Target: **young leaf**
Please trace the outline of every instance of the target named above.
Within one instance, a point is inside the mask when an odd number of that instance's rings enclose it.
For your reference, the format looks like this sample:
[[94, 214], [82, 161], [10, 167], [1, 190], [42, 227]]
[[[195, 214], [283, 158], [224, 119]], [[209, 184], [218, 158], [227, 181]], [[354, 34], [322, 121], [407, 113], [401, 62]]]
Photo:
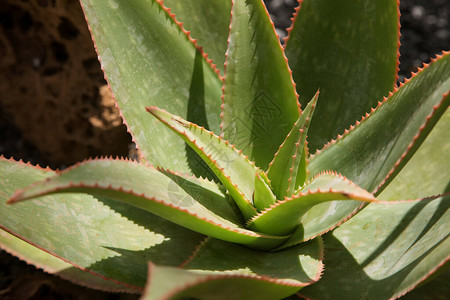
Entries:
[[[172, 268], [165, 269], [178, 279], [167, 282], [166, 278], [154, 270], [150, 270], [148, 285], [144, 294], [151, 299], [164, 299], [163, 294], [167, 297], [194, 297], [202, 299], [280, 299], [293, 293], [301, 288], [318, 280], [323, 269], [322, 259], [323, 255], [323, 246], [320, 238], [307, 243], [296, 246], [286, 250], [270, 254], [253, 250], [237, 245], [214, 239], [207, 239], [194, 253], [192, 258], [183, 266], [184, 270]], [[220, 284], [220, 294], [216, 292]]]
[[267, 236], [244, 229], [241, 225], [241, 219], [233, 201], [226, 196], [215, 183], [189, 176], [178, 175], [129, 161], [119, 160], [99, 159], [85, 162], [64, 171], [58, 175], [30, 186], [15, 194], [9, 202], [12, 203], [52, 193], [68, 192], [89, 193], [97, 197], [105, 197], [129, 204], [155, 214], [181, 226], [206, 235], [232, 242], [245, 244], [251, 247], [269, 249], [281, 243], [286, 237]]
[[311, 124], [309, 139], [309, 147], [312, 153], [321, 148], [327, 142], [342, 132], [368, 111], [384, 96], [393, 89], [397, 76], [398, 67], [399, 29], [398, 14], [399, 16], [398, 0], [379, 0], [375, 1], [357, 0], [302, 0], [286, 43], [286, 52], [303, 108], [319, 87], [321, 92], [321, 99]]
[[[240, 209], [245, 219], [249, 219], [256, 214], [256, 210], [253, 204], [253, 198], [255, 194], [255, 186], [258, 187], [257, 197], [272, 194], [270, 187], [265, 183], [269, 182], [265, 174], [261, 171], [244, 155], [228, 142], [199, 126], [182, 119], [156, 107], [150, 107], [146, 109], [153, 115], [176, 133], [192, 147], [208, 165], [223, 184], [231, 195]], [[258, 205], [262, 202], [258, 200]]]
[[281, 145], [274, 158], [270, 164], [267, 172], [267, 176], [271, 181], [272, 188], [278, 199], [283, 199], [286, 197], [290, 197], [296, 189], [303, 184], [306, 179], [306, 162], [305, 158], [306, 156], [303, 152], [305, 149], [309, 125], [318, 99], [319, 94], [318, 91], [294, 125], [284, 141]]
[[[343, 177], [332, 173], [325, 173], [318, 176], [304, 186], [295, 194], [290, 198], [277, 202], [268, 209], [262, 212], [253, 218], [247, 223], [247, 227], [253, 230], [276, 235], [291, 234], [299, 225], [302, 229], [303, 236], [299, 239], [298, 232], [295, 238], [299, 242], [309, 239], [333, 228], [344, 219], [348, 217], [348, 214], [336, 215], [335, 208], [341, 202], [346, 202], [356, 200], [367, 202], [371, 202], [376, 200], [373, 195], [357, 186]], [[308, 213], [308, 219], [303, 217]]]
[[107, 1], [81, 0], [105, 75], [127, 125], [142, 154], [141, 159], [146, 160], [157, 166], [186, 173], [194, 173], [198, 176], [205, 176], [207, 170], [197, 169], [183, 141], [173, 136], [166, 127], [150, 119], [143, 108], [148, 105], [156, 105], [163, 108], [167, 108], [189, 120], [202, 125], [219, 134], [222, 79], [219, 78], [218, 70], [212, 68], [209, 62], [204, 58], [204, 54], [172, 14], [162, 5], [162, 1], [134, 0], [136, 1], [121, 0]]
[[224, 137], [250, 157], [258, 166], [265, 170], [279, 146], [299, 116], [299, 109], [293, 81], [282, 49], [262, 0], [234, 0], [232, 4], [232, 13], [225, 71], [225, 80], [223, 89], [222, 128]]
[[300, 160], [300, 165], [304, 165], [307, 167], [303, 168], [299, 168], [296, 179], [295, 185], [297, 189], [305, 183], [309, 175], [308, 167], [309, 161], [308, 162], [309, 154], [309, 150], [307, 144], [307, 140], [305, 144], [304, 143], [304, 147]]
[[255, 179], [255, 189], [253, 198], [254, 202], [254, 206], [260, 211], [270, 207], [270, 205], [276, 202], [276, 198], [272, 191], [270, 187], [270, 183], [265, 179], [263, 179], [264, 175], [256, 174]]
[[[439, 106], [445, 107], [449, 105], [449, 98], [442, 98], [450, 89], [450, 55], [447, 54], [432, 62], [402, 86], [368, 115], [351, 130], [346, 132], [344, 136], [331, 143], [310, 159], [309, 169], [312, 175], [316, 174], [324, 170], [330, 169], [341, 173], [363, 188], [373, 192], [395, 166], [397, 162], [407, 150], [414, 138], [430, 116], [439, 119], [439, 115], [433, 115], [434, 107]], [[442, 114], [444, 109], [438, 109], [434, 112]]]
[[300, 292], [309, 298], [334, 299], [396, 299], [415, 287], [448, 261], [450, 244], [450, 231], [448, 225], [450, 221], [450, 195], [429, 199], [410, 201], [375, 203], [370, 204], [351, 219], [324, 237], [326, 257], [325, 263], [326, 267], [324, 275], [320, 282], [304, 289]]

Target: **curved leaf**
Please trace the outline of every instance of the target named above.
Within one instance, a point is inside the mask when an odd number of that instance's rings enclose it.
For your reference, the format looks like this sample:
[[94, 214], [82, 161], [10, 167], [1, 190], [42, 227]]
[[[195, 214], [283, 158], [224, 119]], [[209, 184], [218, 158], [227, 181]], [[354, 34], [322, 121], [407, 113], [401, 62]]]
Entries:
[[[447, 269], [443, 273], [438, 276], [438, 278], [432, 279], [434, 275], [426, 280], [431, 279], [431, 282], [424, 282], [422, 283], [407, 294], [401, 298], [404, 300], [427, 300], [446, 299], [450, 292], [450, 287], [448, 284], [448, 278], [450, 278], [450, 268], [444, 264], [443, 268]], [[439, 272], [439, 270], [435, 272], [435, 274]]]
[[306, 177], [306, 155], [304, 152], [306, 148], [306, 139], [310, 122], [313, 115], [319, 94], [318, 91], [314, 97], [302, 113], [287, 136], [284, 141], [280, 146], [272, 161], [266, 174], [271, 181], [271, 185], [279, 200], [292, 196], [294, 191], [304, 184]]
[[219, 133], [222, 82], [216, 72], [202, 56], [202, 52], [198, 49], [171, 13], [163, 9], [162, 1], [153, 1], [139, 0], [133, 1], [121, 0], [105, 1], [81, 0], [103, 69], [127, 125], [142, 154], [143, 158], [158, 166], [187, 173], [195, 172], [198, 176], [203, 175], [206, 170], [198, 169], [190, 163], [192, 159], [183, 141], [177, 138], [164, 126], [149, 119], [144, 106], [151, 105], [167, 108], [189, 120], [203, 125], [214, 131]]
[[323, 277], [319, 282], [304, 289], [300, 293], [312, 298], [329, 299], [393, 299], [402, 295], [413, 288], [446, 262], [449, 258], [450, 240], [450, 230], [448, 225], [450, 221], [450, 195], [434, 199], [398, 202], [372, 203], [351, 219], [324, 237], [325, 247], [325, 261], [326, 269]]
[[228, 142], [199, 126], [155, 107], [148, 107], [147, 110], [154, 116], [175, 132], [193, 148], [207, 164], [227, 189], [242, 212], [245, 219], [248, 219], [257, 213], [254, 204], [254, 197], [266, 196], [273, 203], [275, 198], [267, 183], [269, 182], [265, 174], [251, 161], [232, 145]]
[[209, 273], [205, 274], [171, 267], [161, 267], [150, 264], [148, 277], [150, 278], [142, 299], [149, 300], [184, 299], [204, 299], [219, 300], [228, 297], [231, 299], [241, 300], [254, 299], [270, 300], [291, 295], [300, 288], [296, 286], [280, 285], [273, 281], [267, 280], [252, 276]]
[[449, 155], [450, 151], [450, 110], [447, 104], [444, 108], [445, 112], [434, 127], [431, 132], [402, 170], [398, 174], [379, 195], [379, 199], [388, 200], [403, 199], [401, 198], [412, 199], [423, 198], [432, 195], [450, 193], [450, 178], [449, 174], [450, 166], [450, 159]]
[[[356, 200], [367, 202], [371, 202], [375, 200], [374, 196], [341, 176], [331, 173], [326, 173], [318, 176], [310, 182], [306, 184], [295, 194], [292, 197], [276, 203], [250, 220], [246, 226], [250, 229], [275, 235], [291, 234], [297, 227], [301, 227], [302, 235], [301, 238], [297, 231], [295, 237], [297, 243], [311, 238], [331, 229], [348, 217], [348, 214], [338, 215], [336, 211], [341, 202]], [[307, 219], [303, 217], [308, 213]], [[291, 245], [291, 239], [287, 242]]]
[[88, 193], [98, 197], [106, 197], [129, 204], [155, 214], [183, 227], [217, 238], [258, 248], [269, 249], [278, 245], [287, 237], [260, 234], [247, 230], [241, 226], [242, 222], [232, 200], [225, 196], [215, 183], [193, 177], [185, 177], [143, 165], [132, 161], [100, 159], [85, 162], [64, 171], [56, 176], [32, 185], [15, 194], [9, 202], [13, 203], [47, 194], [65, 192]]
[[321, 99], [311, 124], [309, 142], [309, 147], [312, 153], [321, 148], [327, 142], [341, 133], [363, 115], [394, 87], [398, 70], [399, 26], [399, 17], [398, 0], [379, 0], [375, 1], [357, 0], [302, 0], [286, 45], [286, 53], [300, 97], [300, 102], [304, 107], [319, 87], [321, 92]]
[[227, 40], [229, 28], [231, 5], [231, 0], [185, 0], [181, 1], [177, 0], [164, 0], [164, 5], [170, 8], [175, 15], [178, 21], [183, 22], [183, 27], [187, 30], [191, 32], [192, 37], [198, 40], [198, 44], [202, 46], [223, 74], [224, 69], [225, 55], [227, 47]]
[[55, 275], [72, 282], [87, 287], [112, 292], [119, 292], [136, 293], [139, 291], [122, 285], [120, 285], [111, 280], [106, 280], [100, 277], [84, 271], [75, 267], [69, 263], [26, 242], [4, 230], [0, 229], [0, 248], [15, 256], [29, 264], [42, 269], [46, 272]]
[[[139, 291], [146, 281], [146, 268], [148, 261], [157, 261], [162, 264], [176, 266], [184, 262], [199, 243], [203, 240], [204, 236], [179, 226], [140, 209], [118, 203], [107, 198], [94, 198], [88, 195], [76, 194], [50, 195], [14, 205], [7, 205], [5, 200], [11, 197], [15, 190], [53, 175], [53, 171], [45, 170], [1, 158], [0, 163], [0, 173], [3, 179], [0, 183], [0, 227], [31, 245], [72, 265], [77, 268], [108, 279], [123, 286]], [[58, 272], [61, 276], [80, 283], [80, 277], [69, 268]], [[13, 253], [29, 261], [33, 260], [34, 253], [27, 253], [28, 246]]]
[[[190, 297], [196, 297], [202, 299], [279, 299], [291, 295], [301, 288], [318, 280], [322, 271], [322, 241], [318, 239], [277, 253], [266, 253], [248, 249], [241, 246], [209, 238], [195, 253], [193, 258], [183, 267], [187, 270], [151, 266], [149, 272], [149, 280], [144, 299], [160, 299]], [[175, 280], [167, 281], [168, 275]]]
[[258, 166], [265, 170], [272, 159], [274, 154], [299, 116], [299, 110], [295, 88], [284, 54], [277, 37], [272, 23], [262, 0], [233, 0], [232, 13], [225, 71], [225, 77], [223, 97], [222, 128], [224, 137], [250, 157]]
[[[309, 169], [313, 175], [323, 170], [331, 169], [341, 173], [360, 186], [372, 192], [384, 179], [394, 167], [396, 163], [407, 150], [414, 138], [433, 113], [433, 107], [441, 105], [445, 108], [450, 98], [442, 98], [450, 89], [450, 55], [446, 54], [433, 62], [403, 85], [392, 95], [382, 103], [376, 109], [342, 137], [328, 145], [310, 159]], [[437, 109], [437, 113], [444, 113], [443, 109]]]

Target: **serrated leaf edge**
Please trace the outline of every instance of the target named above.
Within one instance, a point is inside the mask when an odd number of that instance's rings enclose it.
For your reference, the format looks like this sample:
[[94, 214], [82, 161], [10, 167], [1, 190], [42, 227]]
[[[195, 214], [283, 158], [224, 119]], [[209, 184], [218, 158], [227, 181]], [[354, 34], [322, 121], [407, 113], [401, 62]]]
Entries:
[[[185, 30], [182, 22], [177, 21], [175, 14], [171, 12], [171, 9], [165, 6], [163, 0], [151, 0], [156, 2], [166, 14], [166, 15], [178, 28], [187, 38], [193, 45], [195, 49], [199, 51], [204, 59], [214, 72], [217, 76], [219, 80], [223, 82], [223, 78], [220, 74], [220, 71], [209, 56], [203, 49], [202, 47], [198, 45], [197, 40], [192, 37], [190, 31]], [[114, 103], [119, 113], [121, 119], [132, 139], [132, 141], [136, 146], [137, 149], [140, 150], [140, 146], [131, 130], [119, 106], [114, 93], [112, 89], [103, 66], [101, 57], [99, 53], [96, 41], [92, 33], [91, 27], [83, 4], [81, 0], [80, 3], [87, 26], [90, 33], [93, 44], [98, 57], [103, 74], [112, 98], [114, 99]], [[138, 151], [138, 157], [140, 161], [147, 161], [142, 151]]]
[[[309, 190], [305, 193], [301, 192], [296, 193], [295, 195], [290, 197], [286, 197], [282, 200], [279, 200], [264, 210], [258, 213], [246, 222], [246, 227], [250, 226], [257, 219], [270, 211], [283, 204], [287, 202], [295, 200], [301, 197], [308, 196], [314, 194], [337, 193], [342, 193], [341, 191], [332, 189], [333, 188], [327, 189], [322, 189], [318, 188], [315, 190]], [[317, 174], [312, 178], [304, 183], [303, 187], [304, 186], [310, 183], [315, 179], [323, 175], [332, 175], [337, 176], [343, 179], [350, 184], [356, 187], [358, 187], [356, 184], [341, 174], [334, 171], [326, 170]], [[358, 200], [365, 202], [375, 202], [380, 203], [383, 201], [377, 200], [374, 196], [370, 201], [367, 197], [367, 201], [363, 200]], [[350, 197], [354, 195], [353, 193], [344, 193]]]
[[[301, 128], [299, 128], [300, 133], [299, 142], [303, 138], [304, 132], [305, 127], [309, 126], [310, 121], [315, 110], [317, 104], [317, 98], [319, 95], [319, 89], [311, 101], [316, 100], [312, 105], [310, 114], [306, 117], [305, 122]], [[268, 172], [270, 169], [276, 158], [290, 136], [292, 131], [290, 131], [283, 142], [279, 147], [272, 160], [268, 165], [268, 169], [265, 173], [270, 183], [270, 179], [268, 176]], [[290, 176], [288, 180], [289, 184], [286, 193], [287, 195], [291, 194], [289, 192], [292, 181], [294, 166], [292, 165], [290, 169]], [[294, 144], [296, 148], [294, 156], [292, 156], [292, 164], [294, 164], [297, 157], [300, 143], [298, 142]], [[306, 135], [305, 142], [304, 146], [305, 148], [301, 150], [309, 152], [307, 146], [308, 142]], [[304, 112], [302, 111], [299, 117], [300, 119]], [[305, 152], [306, 158], [308, 157]], [[308, 173], [308, 170], [305, 171]], [[305, 161], [308, 162], [308, 160]]]
[[[447, 263], [450, 259], [450, 255], [448, 255], [442, 262], [427, 274], [420, 279], [414, 284], [395, 294], [389, 299], [392, 300], [398, 299], [414, 289], [416, 287], [422, 282], [430, 276], [441, 267]], [[393, 204], [413, 202], [417, 202], [433, 200], [443, 196], [450, 195], [450, 192], [442, 194], [428, 197], [424, 198], [405, 200], [389, 201], [381, 200], [377, 203], [388, 204]], [[313, 298], [310, 298], [298, 292], [297, 295], [304, 298], [309, 300], [313, 300]], [[340, 224], [333, 228], [334, 229], [352, 217], [353, 215], [340, 223]], [[321, 233], [320, 236], [330, 231], [331, 230]], [[304, 242], [309, 240], [309, 239]]]
[[398, 14], [397, 21], [397, 48], [396, 65], [395, 76], [393, 84], [394, 91], [395, 90], [396, 82], [397, 82], [399, 77], [400, 63], [400, 48], [401, 44], [400, 40], [401, 34], [401, 25], [400, 20], [401, 16], [400, 5], [400, 0], [397, 0], [397, 16]]
[[298, 4], [294, 9], [294, 11], [291, 18], [290, 19], [291, 23], [289, 27], [286, 29], [287, 33], [286, 37], [283, 38], [284, 46], [282, 47], [286, 48], [288, 42], [291, 35], [291, 33], [296, 23], [297, 18], [303, 2], [303, 0], [297, 0], [297, 4]]
[[[400, 16], [401, 18], [400, 5], [400, 0], [397, 0], [397, 16], [398, 14], [397, 23], [397, 36], [398, 34], [397, 43], [396, 68], [394, 81], [393, 84], [395, 89], [396, 80], [397, 81], [398, 80], [398, 76], [400, 61], [400, 48], [401, 44], [400, 39], [401, 33], [400, 28], [401, 30]], [[284, 44], [283, 48], [285, 49], [289, 40], [292, 31], [296, 23], [297, 18], [299, 14], [303, 0], [297, 0], [297, 4], [298, 4], [294, 9], [294, 11], [291, 18], [290, 17], [291, 24], [287, 29], [287, 34], [285, 38], [283, 40]]]
[[411, 291], [435, 272], [441, 267], [445, 265], [449, 260], [450, 262], [450, 255], [448, 255], [445, 259], [444, 258], [440, 264], [439, 264], [427, 274], [425, 275], [421, 278], [415, 283], [411, 285], [403, 290], [393, 295], [390, 299], [391, 300], [397, 299], [403, 296]]
[[[177, 294], [184, 290], [199, 284], [205, 283], [209, 281], [227, 279], [247, 279], [266, 282], [289, 287], [299, 287], [299, 288], [307, 286], [317, 281], [313, 281], [304, 283], [295, 283], [296, 280], [281, 279], [264, 276], [260, 275], [240, 274], [206, 274], [201, 277], [197, 279], [178, 287], [161, 297], [160, 300], [166, 300], [171, 299]], [[149, 291], [148, 292], [148, 287], [150, 287], [150, 283], [152, 275], [152, 269], [155, 265], [151, 262], [149, 262], [148, 281], [143, 293], [143, 297], [145, 297]]]
[[310, 160], [315, 156], [319, 154], [338, 142], [346, 136], [352, 131], [359, 126], [371, 116], [381, 106], [385, 103], [388, 102], [397, 91], [404, 86], [406, 86], [410, 81], [416, 79], [417, 75], [427, 68], [432, 64], [442, 58], [450, 54], [450, 51], [443, 51], [442, 54], [437, 54], [429, 63], [425, 63], [420, 67], [418, 68], [417, 72], [413, 72], [411, 77], [406, 79], [401, 83], [395, 87], [393, 92], [389, 92], [389, 95], [384, 97], [381, 101], [378, 101], [377, 105], [371, 108], [370, 113], [368, 112], [358, 121], [353, 125], [352, 125], [347, 129], [345, 129], [343, 133], [337, 135], [337, 138], [333, 139], [325, 144], [322, 148], [317, 150], [314, 154], [310, 154], [309, 159]]
[[189, 257], [182, 263], [177, 267], [182, 268], [183, 268], [195, 258], [201, 251], [206, 245], [208, 241], [212, 239], [212, 237], [206, 236], [203, 240], [198, 243]]
[[[171, 203], [166, 203], [165, 201], [157, 199], [156, 197], [151, 197], [144, 194], [146, 193], [137, 193], [130, 189], [124, 188], [121, 186], [116, 187], [109, 184], [104, 186], [97, 183], [99, 182], [91, 183], [85, 183], [82, 181], [76, 183], [70, 182], [60, 187], [52, 189], [52, 192], [57, 192], [69, 188], [88, 188], [108, 190], [119, 192], [137, 197], [143, 198], [147, 200], [152, 201], [165, 206], [179, 211], [197, 219], [205, 222], [228, 231], [237, 233], [246, 236], [263, 238], [276, 239], [282, 239], [287, 236], [279, 236], [260, 234], [256, 232], [242, 228], [232, 228], [200, 216], [186, 209], [176, 206]], [[23, 201], [19, 196], [25, 189], [18, 189], [15, 193], [6, 203], [11, 204]], [[43, 193], [38, 193], [35, 197], [42, 196], [48, 194], [45, 192]], [[239, 226], [239, 223], [234, 225]], [[30, 187], [35, 185], [33, 183]], [[34, 183], [39, 184], [40, 182]], [[233, 222], [226, 220], [231, 223]]]
[[[217, 160], [213, 160], [211, 154], [209, 155], [204, 151], [204, 147], [200, 147], [197, 143], [195, 139], [189, 138], [185, 132], [181, 132], [177, 129], [168, 123], [164, 120], [157, 117], [159, 120], [179, 134], [185, 137], [199, 149], [209, 160], [218, 170], [220, 170], [229, 183], [234, 186], [235, 189], [250, 206], [250, 207], [255, 214], [257, 210], [253, 205], [251, 201], [245, 195], [241, 190], [238, 185], [232, 181], [230, 175], [226, 175], [225, 168], [221, 167], [217, 164]], [[189, 121], [183, 120], [183, 126], [188, 125], [190, 128], [193, 127], [197, 130], [204, 132], [224, 143], [226, 147], [229, 147], [255, 169], [255, 173], [265, 176], [264, 180], [270, 182], [264, 172], [252, 161], [248, 157], [248, 155], [244, 155], [242, 151], [237, 149], [235, 145], [226, 140], [221, 136], [216, 135], [211, 131], [208, 130], [203, 127]], [[171, 114], [164, 109], [159, 108], [155, 106], [151, 106], [146, 108], [148, 112], [154, 115], [151, 110], [157, 110], [162, 111], [168, 114], [172, 115], [171, 119], [177, 122], [178, 120], [173, 118], [174, 115]]]
[[209, 56], [197, 42], [198, 40], [193, 38], [190, 31], [187, 31], [184, 27], [182, 22], [178, 21], [175, 14], [171, 12], [171, 8], [165, 6], [164, 1], [165, 0], [155, 0], [153, 1], [157, 2], [166, 13], [169, 18], [178, 26], [179, 30], [185, 34], [188, 38], [190, 42], [194, 45], [197, 50], [199, 50], [205, 60], [212, 69], [221, 81], [223, 79], [222, 78], [220, 74], [220, 70], [218, 69], [216, 64], [214, 64], [212, 59]]
[[6, 157], [2, 154], [0, 154], [0, 161], [7, 161], [19, 164], [24, 166], [31, 167], [35, 169], [37, 169], [41, 171], [55, 172], [59, 172], [59, 169], [53, 169], [48, 166], [44, 167], [38, 164], [32, 164], [31, 162], [27, 162], [22, 159], [23, 158], [17, 159], [12, 156], [8, 158]]
[[[220, 120], [221, 118], [220, 129], [221, 133], [220, 136], [223, 136], [224, 132], [223, 129], [224, 127], [223, 120], [225, 104], [224, 100], [225, 90], [225, 79], [227, 74], [226, 70], [227, 68], [228, 58], [230, 39], [230, 35], [232, 27], [231, 24], [232, 24], [231, 20], [233, 17], [233, 7], [235, 0], [231, 0], [231, 10], [230, 17], [229, 34], [227, 40], [227, 49], [225, 54], [224, 71], [224, 75], [222, 78], [223, 83], [222, 88], [222, 92], [221, 101], [222, 99], [221, 109]], [[285, 65], [288, 70], [293, 87], [296, 98], [297, 105], [299, 114], [303, 113], [302, 112], [301, 105], [299, 101], [299, 95], [297, 92], [296, 84], [293, 78], [293, 73], [289, 66], [287, 57], [285, 53], [284, 47], [281, 45], [279, 36], [275, 30], [275, 26], [266, 7], [265, 3], [261, 0], [263, 6], [272, 26], [273, 33], [277, 38], [279, 47], [280, 47], [285, 63]]]
[[438, 109], [442, 106], [446, 99], [446, 98], [450, 96], [450, 90], [444, 94], [440, 103], [436, 104], [433, 108], [431, 113], [426, 117], [425, 121], [419, 129], [419, 130], [412, 140], [408, 146], [405, 151], [397, 161], [391, 170], [375, 190], [373, 194], [378, 194], [382, 188], [384, 188], [386, 183], [390, 181], [391, 176], [392, 176], [396, 173], [400, 172], [401, 168], [398, 170], [399, 167], [403, 167], [402, 164], [409, 154], [413, 149], [420, 146], [424, 140], [420, 140], [422, 133], [426, 131], [427, 127], [431, 125], [433, 128], [435, 124], [430, 124], [430, 122]]
[[[120, 286], [124, 286], [125, 288], [133, 290], [136, 293], [141, 293], [143, 289], [140, 287], [135, 286], [110, 278], [104, 276], [100, 274], [94, 272], [86, 268], [77, 265], [72, 262], [57, 255], [39, 246], [17, 234], [13, 231], [9, 229], [2, 225], [0, 225], [0, 228], [13, 235], [32, 246], [42, 251], [71, 265], [76, 268], [107, 281], [110, 281]], [[86, 283], [77, 281], [72, 278], [67, 276], [67, 277], [57, 273], [53, 273], [48, 270], [45, 266], [39, 266], [33, 263], [29, 260], [23, 256], [17, 253], [8, 251], [8, 249], [6, 249], [0, 244], [0, 248], [15, 256], [26, 263], [44, 271], [45, 272], [62, 278], [76, 284], [90, 288], [94, 288], [108, 292], [111, 292], [111, 290], [105, 289], [95, 285], [90, 285]], [[128, 290], [119, 291], [121, 292], [128, 293], [132, 293], [132, 291]]]

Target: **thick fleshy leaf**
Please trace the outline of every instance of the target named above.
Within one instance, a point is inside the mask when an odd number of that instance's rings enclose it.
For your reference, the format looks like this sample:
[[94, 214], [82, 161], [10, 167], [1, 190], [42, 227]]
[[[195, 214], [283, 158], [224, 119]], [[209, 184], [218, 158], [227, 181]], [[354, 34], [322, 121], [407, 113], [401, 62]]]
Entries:
[[260, 174], [258, 173], [255, 178], [255, 189], [253, 197], [254, 202], [254, 206], [260, 211], [270, 207], [270, 205], [276, 202], [276, 197], [272, 191], [270, 183], [265, 174]]
[[[448, 97], [442, 98], [450, 89], [450, 55], [446, 54], [430, 64], [398, 89], [395, 93], [388, 98], [360, 122], [343, 136], [329, 144], [322, 150], [310, 159], [309, 169], [313, 175], [327, 169], [335, 170], [369, 191], [373, 192], [395, 166], [397, 162], [407, 150], [422, 126], [426, 124], [429, 117], [439, 118], [439, 115], [433, 115], [433, 112], [442, 114], [445, 110], [441, 109], [434, 109], [435, 106], [448, 106]], [[410, 152], [410, 157], [414, 154]]]
[[[335, 211], [341, 202], [359, 202], [352, 200], [357, 200], [367, 202], [371, 202], [376, 200], [373, 195], [362, 189], [343, 177], [332, 173], [325, 173], [318, 176], [301, 188], [299, 192], [295, 193], [292, 197], [276, 203], [266, 210], [257, 215], [248, 222], [247, 227], [253, 230], [276, 235], [291, 234], [297, 227], [301, 227], [302, 237], [297, 229], [295, 237], [296, 242], [307, 240], [331, 229], [348, 217], [349, 214], [337, 215]], [[287, 242], [291, 245], [291, 239]]]
[[[392, 200], [405, 198], [410, 199], [414, 199], [423, 198], [432, 195], [438, 195], [450, 192], [450, 178], [449, 174], [450, 166], [450, 159], [449, 155], [450, 151], [450, 110], [447, 105], [443, 107], [445, 112], [434, 127], [423, 143], [419, 147], [412, 157], [399, 173], [387, 186], [379, 195], [379, 199], [384, 200]], [[420, 142], [418, 140], [421, 136], [420, 134], [412, 146], [413, 147]], [[450, 97], [450, 94], [446, 96]]]
[[[411, 198], [418, 198], [423, 197], [437, 193], [446, 193], [450, 192], [450, 180], [448, 174], [448, 170], [450, 170], [450, 159], [448, 159], [448, 153], [450, 153], [450, 130], [450, 111], [448, 108], [444, 114], [412, 158], [400, 172], [381, 193], [378, 197], [383, 200], [394, 200], [402, 197]], [[406, 299], [444, 299], [449, 294], [448, 287], [446, 288], [449, 276], [449, 272], [441, 275], [436, 279], [431, 282], [407, 295]]]
[[450, 195], [434, 199], [428, 199], [412, 201], [376, 203], [370, 204], [354, 217], [324, 237], [325, 247], [325, 261], [326, 269], [323, 277], [318, 283], [304, 289], [300, 293], [312, 298], [329, 299], [393, 299], [402, 295], [413, 288], [446, 262], [449, 258], [450, 240], [450, 229], [448, 225], [450, 221]]
[[278, 148], [299, 116], [299, 110], [295, 88], [284, 54], [268, 14], [262, 0], [234, 0], [232, 7], [232, 13], [225, 71], [225, 78], [223, 99], [222, 128], [224, 137], [250, 157], [257, 165], [265, 170], [268, 166]]
[[[76, 194], [50, 195], [14, 205], [7, 205], [6, 200], [12, 196], [15, 190], [53, 175], [53, 171], [39, 169], [22, 163], [0, 159], [0, 173], [3, 179], [0, 183], [0, 227], [23, 240], [47, 253], [63, 260], [78, 268], [114, 281], [129, 288], [140, 290], [144, 286], [146, 279], [146, 266], [149, 261], [156, 261], [161, 264], [177, 266], [183, 263], [205, 236], [186, 229], [140, 209], [105, 198], [94, 198], [88, 195]], [[65, 269], [58, 272], [61, 277], [80, 283], [81, 278], [72, 269]], [[17, 248], [11, 253], [31, 262], [35, 253], [28, 253], [26, 248]], [[94, 280], [86, 284], [95, 285]]]
[[294, 125], [284, 141], [280, 146], [272, 161], [269, 165], [267, 173], [268, 178], [270, 179], [272, 188], [278, 199], [283, 199], [292, 196], [293, 192], [298, 189], [299, 186], [303, 185], [306, 179], [306, 162], [304, 153], [306, 144], [306, 139], [311, 118], [312, 118], [319, 94], [318, 91]]
[[[437, 272], [439, 274], [439, 270], [437, 271], [430, 277], [400, 299], [404, 300], [427, 300], [446, 299], [450, 293], [450, 286], [448, 283], [448, 278], [450, 278], [450, 268], [445, 265], [441, 268], [445, 268], [446, 270], [436, 278], [433, 278]], [[427, 280], [431, 279], [431, 281]]]
[[234, 275], [214, 272], [208, 273], [190, 271], [169, 267], [161, 267], [149, 264], [149, 281], [142, 299], [149, 300], [182, 299], [205, 299], [218, 300], [226, 298], [240, 300], [255, 299], [253, 300], [265, 299], [269, 300], [281, 298], [288, 296], [296, 292], [300, 288], [297, 286], [277, 284], [276, 280], [269, 280], [247, 275]]
[[142, 158], [158, 166], [186, 173], [193, 173], [204, 176], [208, 170], [197, 165], [192, 156], [196, 157], [185, 144], [162, 125], [148, 117], [144, 106], [151, 105], [167, 108], [189, 120], [202, 125], [215, 132], [219, 132], [222, 82], [217, 73], [205, 59], [200, 51], [171, 13], [164, 9], [161, 1], [138, 0], [134, 1], [121, 0], [107, 1], [81, 0], [104, 72], [127, 125], [142, 154]]
[[[284, 251], [271, 253], [255, 251], [241, 246], [213, 239], [209, 239], [200, 246], [189, 261], [183, 266], [186, 270], [172, 268], [150, 267], [149, 276], [149, 281], [145, 294], [146, 299], [161, 299], [191, 297], [202, 299], [279, 299], [291, 295], [301, 288], [318, 280], [324, 266], [321, 261], [323, 256], [321, 239], [317, 239], [299, 246], [293, 247]], [[177, 279], [167, 281], [167, 276]]]
[[118, 292], [137, 293], [138, 291], [119, 284], [113, 281], [104, 279], [99, 276], [96, 276], [90, 273], [74, 267], [73, 265], [24, 241], [8, 232], [0, 228], [0, 248], [16, 256], [27, 263], [42, 269], [46, 272], [63, 278], [77, 284], [91, 288], [114, 292]]
[[170, 8], [173, 13], [175, 13], [177, 20], [183, 23], [183, 27], [190, 32], [193, 38], [198, 40], [198, 43], [205, 51], [221, 71], [223, 73], [229, 28], [231, 5], [231, 0], [185, 0], [181, 1], [177, 0], [164, 0], [164, 5]]
[[306, 142], [304, 146], [304, 148], [302, 152], [300, 164], [306, 166], [305, 170], [304, 168], [299, 168], [299, 172], [297, 174], [295, 185], [297, 189], [305, 183], [309, 176], [309, 172], [308, 168], [309, 160], [306, 158], [309, 158], [309, 150]]
[[[249, 219], [257, 212], [253, 203], [254, 197], [261, 197], [268, 196], [272, 203], [276, 200], [267, 183], [269, 182], [265, 174], [252, 162], [232, 145], [228, 142], [199, 126], [193, 123], [189, 122], [156, 107], [148, 107], [147, 110], [154, 116], [179, 135], [190, 146], [195, 150], [211, 169], [227, 189], [240, 209], [245, 219]], [[258, 187], [258, 193], [256, 193], [255, 187]], [[255, 203], [262, 203], [259, 200]]]
[[319, 87], [321, 91], [321, 99], [310, 127], [309, 146], [312, 153], [321, 148], [327, 142], [341, 133], [363, 115], [394, 87], [398, 70], [399, 22], [398, 0], [379, 0], [375, 1], [357, 0], [302, 0], [286, 45], [286, 52], [300, 96], [300, 101], [303, 107], [311, 98]]
[[242, 221], [233, 201], [226, 196], [215, 183], [189, 176], [184, 176], [146, 166], [132, 161], [101, 159], [85, 162], [66, 170], [51, 178], [32, 185], [18, 192], [11, 198], [10, 203], [16, 202], [51, 193], [66, 192], [89, 193], [98, 197], [106, 197], [132, 205], [157, 215], [179, 225], [206, 235], [232, 242], [245, 244], [251, 247], [269, 249], [278, 245], [287, 237], [277, 237], [260, 234], [244, 229], [241, 225]]

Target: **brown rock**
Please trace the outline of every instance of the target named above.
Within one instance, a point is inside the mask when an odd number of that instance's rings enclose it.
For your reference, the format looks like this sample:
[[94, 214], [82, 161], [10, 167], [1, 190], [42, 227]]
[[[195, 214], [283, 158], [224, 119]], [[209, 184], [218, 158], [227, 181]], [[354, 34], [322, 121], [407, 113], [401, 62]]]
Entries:
[[5, 111], [12, 115], [14, 121], [23, 133], [24, 137], [38, 147], [44, 159], [56, 164], [70, 164], [88, 157], [102, 155], [115, 155], [126, 156], [131, 139], [127, 133], [104, 79], [79, 2], [75, 0], [31, 0], [27, 1], [3, 0], [0, 6], [0, 103]]

